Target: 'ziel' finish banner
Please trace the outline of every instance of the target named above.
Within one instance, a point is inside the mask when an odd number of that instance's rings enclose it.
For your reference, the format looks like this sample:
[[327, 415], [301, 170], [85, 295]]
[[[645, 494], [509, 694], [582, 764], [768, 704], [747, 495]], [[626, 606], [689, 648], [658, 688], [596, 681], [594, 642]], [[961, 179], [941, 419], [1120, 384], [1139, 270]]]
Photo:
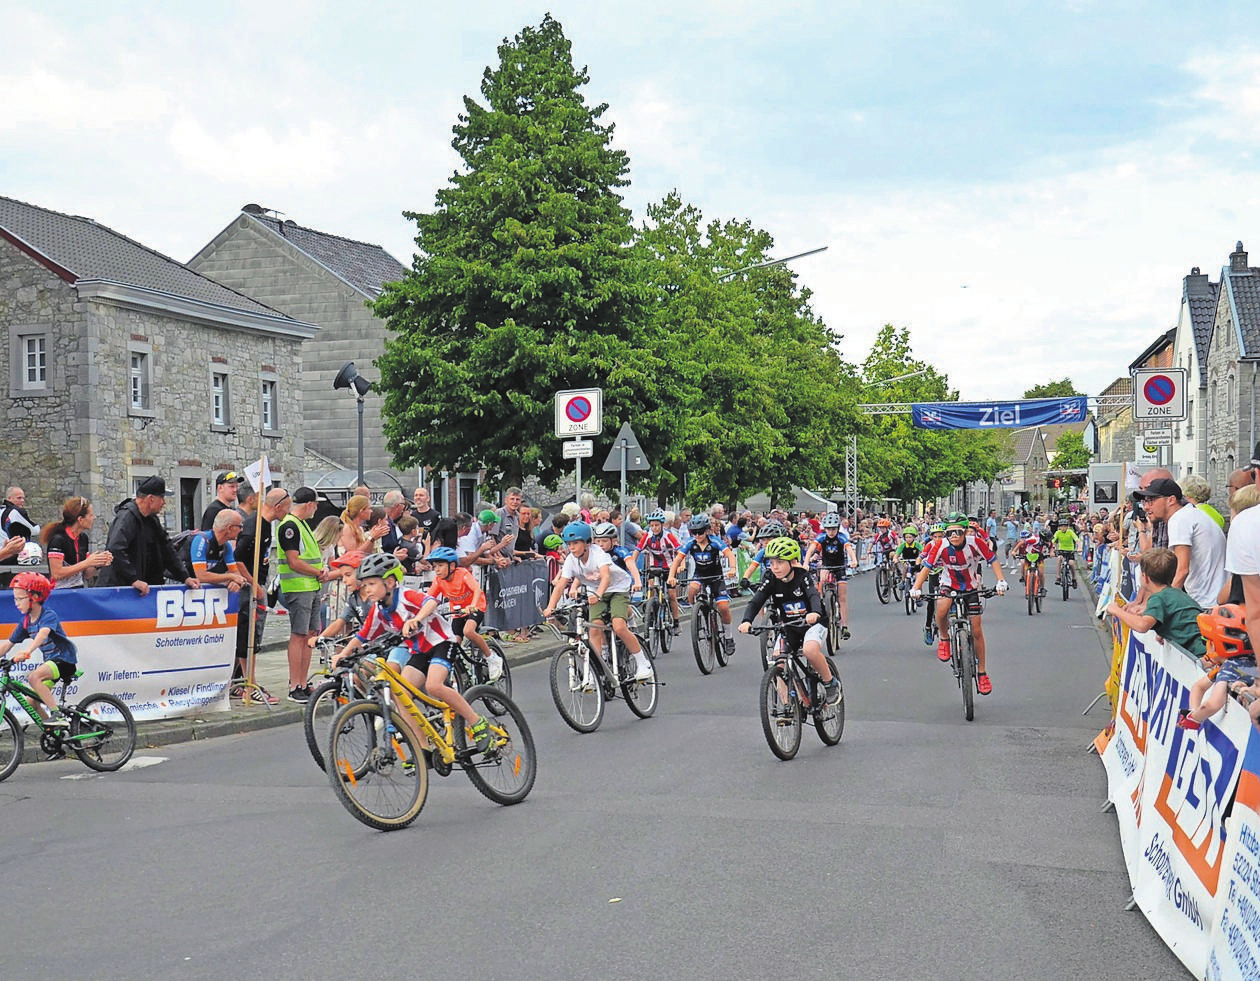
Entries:
[[[155, 587], [143, 598], [130, 587], [53, 590], [47, 605], [59, 615], [68, 636], [76, 645], [82, 677], [71, 684], [66, 699], [72, 703], [93, 692], [113, 693], [128, 706], [137, 722], [228, 709], [227, 692], [235, 646], [235, 630], [238, 596], [221, 587], [192, 590], [179, 586]], [[7, 640], [19, 619], [11, 591], [0, 591], [0, 635]], [[14, 670], [22, 678], [42, 661], [38, 653]]]
[[960, 402], [912, 403], [912, 415], [914, 427], [930, 429], [966, 429], [1007, 428], [1079, 422], [1086, 420], [1087, 396], [1066, 397], [989, 403]]

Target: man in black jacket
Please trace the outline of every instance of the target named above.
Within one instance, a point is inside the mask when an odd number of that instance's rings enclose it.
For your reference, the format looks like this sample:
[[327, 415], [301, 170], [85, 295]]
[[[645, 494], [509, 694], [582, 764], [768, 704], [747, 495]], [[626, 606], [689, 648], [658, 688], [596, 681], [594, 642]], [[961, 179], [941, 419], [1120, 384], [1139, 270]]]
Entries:
[[114, 556], [114, 563], [103, 568], [96, 586], [131, 586], [142, 596], [146, 596], [151, 586], [162, 585], [168, 576], [194, 589], [200, 586], [173, 547], [164, 527], [157, 516], [163, 508], [168, 494], [163, 477], [153, 476], [141, 481], [135, 498], [118, 506], [109, 532], [107, 548]]

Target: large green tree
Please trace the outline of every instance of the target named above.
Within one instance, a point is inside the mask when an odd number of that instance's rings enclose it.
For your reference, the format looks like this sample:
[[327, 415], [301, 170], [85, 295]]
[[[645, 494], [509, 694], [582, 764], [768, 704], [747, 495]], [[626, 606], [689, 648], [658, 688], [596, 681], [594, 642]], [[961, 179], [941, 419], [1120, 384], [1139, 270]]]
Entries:
[[1074, 384], [1068, 376], [1062, 379], [1036, 385], [1024, 392], [1022, 397], [1026, 399], [1060, 397], [1065, 397], [1077, 394]]
[[1064, 432], [1057, 438], [1055, 446], [1055, 454], [1050, 464], [1055, 470], [1076, 469], [1090, 466], [1091, 455], [1084, 445], [1082, 433], [1078, 432]]
[[397, 467], [425, 464], [449, 470], [488, 468], [491, 482], [517, 483], [530, 474], [552, 483], [569, 470], [553, 432], [555, 392], [572, 388], [602, 387], [607, 430], [656, 406], [656, 357], [636, 342], [644, 296], [641, 269], [632, 248], [632, 219], [617, 190], [628, 183], [628, 156], [612, 146], [613, 125], [600, 122], [607, 105], [589, 106], [582, 94], [590, 75], [575, 68], [562, 26], [549, 15], [500, 45], [498, 66], [484, 70], [480, 102], [467, 96], [451, 142], [464, 164], [437, 193], [434, 211], [406, 213], [417, 224], [417, 254], [404, 281], [387, 285], [373, 307], [389, 329], [385, 352], [378, 361], [385, 433]]

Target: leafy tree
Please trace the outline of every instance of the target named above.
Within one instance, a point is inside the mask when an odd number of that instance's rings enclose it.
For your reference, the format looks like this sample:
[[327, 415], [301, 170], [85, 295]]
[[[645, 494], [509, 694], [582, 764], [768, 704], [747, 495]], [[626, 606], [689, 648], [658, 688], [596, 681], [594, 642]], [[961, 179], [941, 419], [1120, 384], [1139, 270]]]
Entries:
[[1062, 379], [1037, 385], [1023, 392], [1023, 399], [1063, 397], [1079, 394], [1070, 378], [1066, 377]]
[[1055, 453], [1050, 465], [1056, 470], [1073, 469], [1088, 467], [1091, 460], [1091, 455], [1084, 445], [1082, 432], [1063, 432], [1057, 439], [1055, 446]]
[[576, 70], [562, 26], [548, 14], [538, 27], [528, 27], [498, 47], [499, 67], [485, 70], [480, 88], [483, 103], [466, 96], [451, 142], [464, 164], [437, 193], [433, 212], [405, 214], [416, 223], [418, 252], [404, 281], [387, 285], [373, 307], [390, 331], [379, 366], [385, 433], [396, 467], [426, 464], [448, 470], [487, 468], [492, 482], [517, 483], [530, 474], [550, 484], [569, 471], [553, 433], [555, 391], [596, 386], [604, 389], [605, 428], [614, 432], [621, 423], [657, 406], [657, 355], [635, 343], [643, 316], [642, 274], [631, 248], [632, 220], [616, 190], [628, 184], [629, 157], [612, 147], [613, 125], [600, 123], [607, 105], [588, 106], [581, 92], [590, 80], [586, 69]]

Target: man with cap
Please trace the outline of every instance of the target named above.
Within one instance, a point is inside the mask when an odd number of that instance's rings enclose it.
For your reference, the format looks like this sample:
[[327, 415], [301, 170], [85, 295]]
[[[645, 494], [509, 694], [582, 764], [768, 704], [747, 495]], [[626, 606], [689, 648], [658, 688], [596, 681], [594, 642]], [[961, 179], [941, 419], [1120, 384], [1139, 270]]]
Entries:
[[216, 497], [205, 510], [201, 519], [200, 530], [205, 531], [212, 530], [215, 518], [222, 511], [237, 508], [239, 484], [245, 482], [246, 478], [234, 471], [226, 471], [218, 474], [215, 483], [215, 491]]
[[321, 548], [307, 523], [314, 514], [318, 505], [316, 492], [311, 487], [301, 486], [291, 494], [292, 507], [289, 514], [279, 521], [276, 529], [279, 578], [285, 607], [289, 615], [290, 631], [288, 646], [288, 700], [305, 704], [310, 698], [310, 689], [307, 681], [311, 657], [308, 639], [320, 631], [320, 585], [337, 575], [325, 568]]
[[257, 576], [250, 590], [242, 590], [237, 625], [236, 648], [236, 662], [234, 666], [232, 696], [248, 700], [275, 705], [279, 700], [255, 682], [252, 686], [239, 683], [245, 678], [249, 648], [249, 623], [251, 619], [251, 610], [256, 606], [254, 617], [254, 651], [261, 648], [263, 629], [267, 617], [266, 586], [269, 576], [269, 555], [271, 548], [273, 522], [281, 521], [291, 509], [291, 498], [288, 492], [280, 488], [273, 488], [266, 493], [261, 506], [261, 523], [257, 514], [247, 517], [236, 546], [236, 556], [253, 577], [257, 562]]
[[170, 494], [161, 476], [150, 476], [140, 482], [135, 498], [119, 505], [109, 532], [106, 549], [115, 557], [111, 565], [103, 567], [97, 581], [97, 586], [131, 586], [142, 596], [147, 596], [151, 586], [162, 585], [168, 577], [194, 589], [201, 587], [174, 548], [158, 516]]
[[1139, 522], [1139, 529], [1153, 521], [1165, 521], [1167, 526], [1168, 545], [1178, 557], [1177, 569], [1172, 585], [1186, 592], [1195, 602], [1204, 607], [1214, 605], [1226, 577], [1225, 568], [1226, 539], [1219, 526], [1205, 513], [1185, 500], [1179, 484], [1170, 477], [1156, 477], [1134, 493], [1143, 501], [1148, 522]]

